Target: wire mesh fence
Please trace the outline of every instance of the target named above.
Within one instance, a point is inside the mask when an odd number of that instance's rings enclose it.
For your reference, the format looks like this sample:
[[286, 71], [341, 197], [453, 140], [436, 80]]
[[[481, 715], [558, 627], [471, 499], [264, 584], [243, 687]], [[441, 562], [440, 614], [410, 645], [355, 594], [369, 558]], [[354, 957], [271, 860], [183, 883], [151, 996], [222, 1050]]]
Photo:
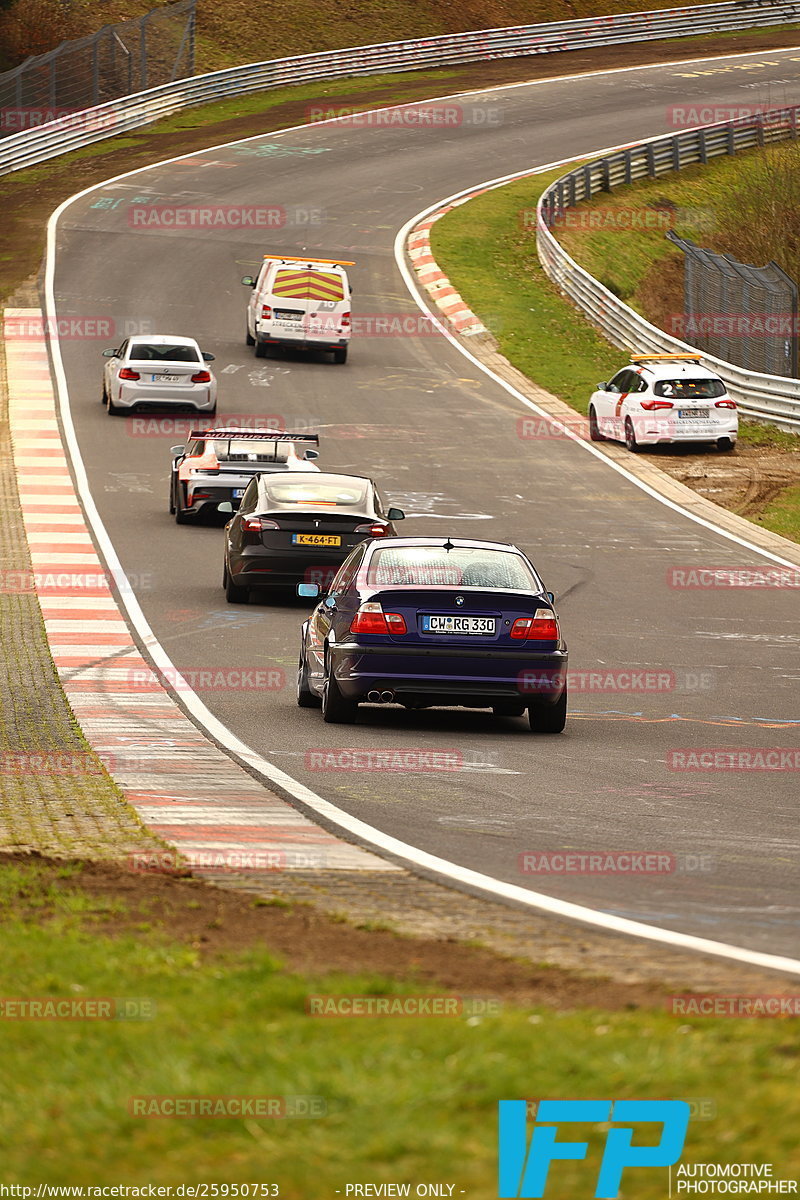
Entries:
[[0, 137], [38, 126], [97, 104], [190, 76], [194, 73], [196, 0], [175, 0], [138, 18], [105, 26], [93, 34], [63, 43], [47, 53], [30, 58], [19, 66], [0, 75]]
[[670, 231], [665, 236], [684, 253], [684, 312], [679, 316], [682, 328], [669, 331], [699, 349], [751, 371], [793, 378], [797, 376], [798, 356], [798, 286], [773, 260], [762, 268], [739, 262], [732, 256], [704, 249]]

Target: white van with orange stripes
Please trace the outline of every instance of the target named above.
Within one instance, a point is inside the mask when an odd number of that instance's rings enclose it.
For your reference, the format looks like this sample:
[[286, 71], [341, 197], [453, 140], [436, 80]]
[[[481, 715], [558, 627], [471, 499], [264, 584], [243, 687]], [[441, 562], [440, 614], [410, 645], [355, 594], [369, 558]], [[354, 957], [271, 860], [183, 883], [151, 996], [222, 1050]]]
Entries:
[[246, 343], [255, 347], [256, 357], [267, 357], [270, 347], [287, 346], [306, 351], [316, 350], [332, 352], [334, 363], [345, 363], [351, 333], [350, 286], [345, 268], [355, 264], [342, 261], [266, 255], [257, 277], [245, 276], [242, 283], [253, 288], [247, 310]]

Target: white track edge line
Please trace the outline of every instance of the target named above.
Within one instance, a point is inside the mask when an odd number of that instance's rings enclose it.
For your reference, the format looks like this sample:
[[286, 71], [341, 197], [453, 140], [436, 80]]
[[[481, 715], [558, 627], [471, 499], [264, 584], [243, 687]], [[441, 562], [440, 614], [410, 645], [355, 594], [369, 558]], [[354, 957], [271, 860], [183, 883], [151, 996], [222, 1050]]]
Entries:
[[[504, 882], [442, 859], [393, 837], [343, 811], [256, 753], [215, 717], [195, 693], [189, 688], [181, 693], [184, 706], [207, 734], [268, 782], [272, 782], [338, 828], [397, 859], [482, 893], [601, 929], [664, 944], [674, 949], [706, 954], [785, 973], [800, 974], [800, 960], [739, 947], [622, 918]], [[56, 321], [51, 322], [50, 346], [66, 451], [87, 520], [110, 571], [124, 578], [124, 570], [94, 501], [76, 435]], [[45, 278], [45, 309], [48, 320], [56, 314], [54, 284], [58, 220], [66, 209], [79, 199], [118, 180], [223, 147], [268, 136], [278, 136], [310, 126], [304, 125], [268, 132], [175, 157], [116, 176], [78, 192], [61, 203], [50, 216], [47, 228]], [[178, 672], [151, 629], [134, 593], [120, 592], [120, 602], [130, 622], [157, 666], [163, 671]], [[407, 223], [401, 234], [430, 211], [435, 211], [445, 200]], [[568, 159], [540, 167], [539, 172], [576, 159], [575, 154]], [[413, 288], [409, 289], [421, 310], [426, 310]], [[408, 287], [405, 261], [400, 259], [402, 276]], [[713, 57], [699, 61], [716, 61], [727, 56]], [[726, 57], [752, 57], [753, 53]], [[459, 344], [443, 330], [455, 346]], [[472, 355], [458, 347], [469, 359]], [[496, 87], [484, 91], [504, 90]]]

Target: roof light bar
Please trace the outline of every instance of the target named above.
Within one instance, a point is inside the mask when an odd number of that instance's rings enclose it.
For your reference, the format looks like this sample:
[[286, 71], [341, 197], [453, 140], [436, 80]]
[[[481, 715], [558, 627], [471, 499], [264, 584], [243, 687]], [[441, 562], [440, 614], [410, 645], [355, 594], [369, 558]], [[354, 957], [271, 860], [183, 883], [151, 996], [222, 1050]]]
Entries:
[[316, 264], [351, 266], [355, 265], [354, 261], [342, 260], [331, 260], [306, 256], [299, 256], [272, 254], [264, 254], [263, 259], [268, 260], [308, 263], [309, 265]]
[[684, 354], [630, 354], [630, 362], [664, 361], [689, 361], [699, 363], [702, 356], [700, 353], [694, 354]]

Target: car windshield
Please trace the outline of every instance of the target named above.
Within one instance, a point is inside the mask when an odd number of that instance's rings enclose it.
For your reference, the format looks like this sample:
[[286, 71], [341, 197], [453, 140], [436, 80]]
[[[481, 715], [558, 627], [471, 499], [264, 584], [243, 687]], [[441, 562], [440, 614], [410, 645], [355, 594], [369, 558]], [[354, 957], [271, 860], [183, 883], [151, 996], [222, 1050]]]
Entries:
[[725, 386], [719, 378], [707, 377], [709, 378], [681, 378], [656, 381], [653, 388], [655, 395], [669, 398], [686, 399], [692, 398], [701, 399], [711, 399], [720, 397], [725, 394]]
[[219, 462], [288, 462], [292, 444], [268, 439], [214, 439], [211, 443]]
[[294, 483], [286, 481], [269, 485], [269, 499], [280, 505], [288, 507], [297, 504], [323, 505], [329, 507], [350, 507], [356, 505], [361, 506], [366, 498], [367, 485], [355, 483], [340, 484], [328, 483]]
[[387, 545], [376, 550], [371, 559], [366, 582], [369, 586], [468, 587], [533, 591], [539, 590], [539, 584], [520, 555], [515, 552], [488, 548], [456, 547], [448, 551], [442, 546], [407, 546], [393, 547]]
[[160, 345], [156, 344], [132, 343], [129, 354], [131, 360], [140, 361], [199, 362], [200, 358], [198, 351], [191, 345], [166, 344]]

